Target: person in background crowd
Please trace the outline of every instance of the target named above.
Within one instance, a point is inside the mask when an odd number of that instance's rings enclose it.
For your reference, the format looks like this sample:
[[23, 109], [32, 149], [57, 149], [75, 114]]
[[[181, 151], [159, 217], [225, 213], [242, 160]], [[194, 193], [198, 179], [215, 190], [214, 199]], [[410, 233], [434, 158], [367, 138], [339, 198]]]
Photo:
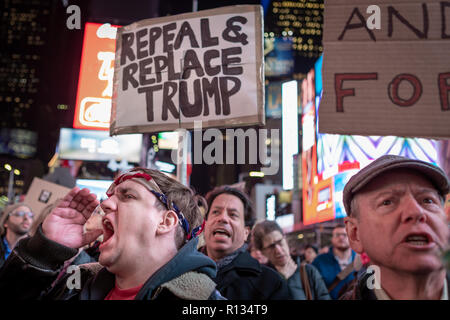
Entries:
[[22, 202], [20, 203], [13, 204], [6, 207], [0, 220], [0, 235], [1, 239], [0, 244], [0, 269], [18, 242], [20, 240], [27, 236], [30, 230], [34, 218], [34, 214], [29, 206]]
[[307, 244], [305, 247], [304, 258], [305, 256], [304, 262], [311, 264], [317, 256], [318, 255], [318, 251], [317, 247], [311, 244]]
[[[345, 284], [353, 280], [354, 276], [352, 270], [350, 269], [355, 256], [355, 252], [350, 247], [345, 227], [345, 225], [336, 225], [332, 232], [332, 237], [331, 241], [332, 245], [327, 253], [321, 254], [316, 257], [312, 263], [318, 270], [322, 276], [324, 281], [330, 292], [331, 297], [334, 299], [338, 299], [340, 291]], [[341, 272], [345, 273], [345, 277], [343, 277]]]
[[444, 209], [444, 200], [450, 189], [448, 177], [440, 168], [429, 163], [399, 156], [387, 155], [379, 158], [361, 170], [348, 181], [343, 192], [343, 201], [348, 216], [345, 221], [351, 247], [358, 253], [365, 253], [370, 260], [370, 266], [373, 270], [360, 279], [351, 292], [347, 292], [343, 299], [386, 300], [422, 300], [435, 299], [448, 300], [450, 275], [444, 268], [443, 254], [448, 245], [450, 232]]
[[261, 265], [267, 265], [268, 261], [269, 262], [267, 257], [259, 250], [254, 246], [253, 242], [252, 240], [249, 244], [249, 248], [248, 249], [250, 253], [251, 256], [258, 261]]
[[288, 246], [290, 250], [290, 255], [294, 257], [300, 257], [301, 260], [303, 260], [304, 256], [304, 251], [305, 251], [304, 247], [300, 241], [294, 238], [295, 239], [290, 239], [288, 242]]
[[265, 220], [256, 224], [252, 231], [252, 236], [254, 241], [255, 247], [259, 249], [269, 259], [270, 263], [286, 280], [292, 297], [296, 300], [331, 300], [330, 296], [321, 276], [317, 269], [311, 265], [300, 265], [300, 257], [296, 257], [296, 261], [291, 257], [289, 247], [285, 236], [280, 226], [274, 221]]
[[[202, 217], [197, 204], [198, 199], [191, 190], [175, 180], [156, 170], [135, 168], [117, 177], [107, 191], [108, 198], [101, 203], [104, 215], [100, 215], [100, 227], [86, 232], [84, 226], [99, 203], [95, 195], [87, 189], [73, 188], [44, 220], [33, 237], [21, 240], [0, 271], [0, 299], [43, 299], [122, 300], [168, 300], [185, 299], [192, 300], [223, 299], [211, 278], [217, 273], [214, 261], [197, 251], [197, 236], [202, 230]], [[98, 238], [103, 233], [103, 241], [100, 247], [99, 264], [88, 264], [80, 268], [80, 288], [67, 286], [69, 274], [52, 286], [64, 262], [76, 255], [79, 249]]]
[[290, 297], [286, 282], [272, 269], [259, 263], [256, 259], [252, 258], [247, 249], [246, 241], [250, 231], [249, 226], [253, 221], [253, 208], [250, 200], [242, 191], [226, 186], [216, 188], [207, 194], [208, 208], [204, 234], [205, 246], [200, 250], [216, 262], [218, 270], [217, 276], [214, 280], [217, 284], [217, 288], [226, 299], [235, 300], [288, 300]]
[[329, 251], [329, 246], [326, 246], [322, 247], [321, 250], [320, 248], [318, 252], [319, 256], [321, 254], [328, 253]]

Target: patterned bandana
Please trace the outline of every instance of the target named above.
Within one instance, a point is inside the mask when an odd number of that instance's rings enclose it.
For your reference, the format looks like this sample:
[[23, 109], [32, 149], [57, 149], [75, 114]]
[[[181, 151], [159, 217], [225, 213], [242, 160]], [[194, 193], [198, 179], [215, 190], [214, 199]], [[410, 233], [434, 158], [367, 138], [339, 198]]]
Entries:
[[200, 226], [193, 229], [191, 233], [189, 233], [189, 224], [187, 220], [174, 202], [169, 203], [167, 196], [163, 193], [153, 178], [148, 174], [140, 170], [134, 170], [136, 171], [127, 172], [117, 177], [108, 189], [106, 193], [108, 197], [112, 196], [115, 188], [121, 183], [129, 179], [133, 179], [133, 181], [139, 183], [156, 196], [157, 199], [162, 203], [163, 203], [168, 210], [173, 210], [177, 214], [180, 224], [186, 233], [187, 235], [187, 241], [197, 236], [202, 232], [204, 228], [205, 222]]

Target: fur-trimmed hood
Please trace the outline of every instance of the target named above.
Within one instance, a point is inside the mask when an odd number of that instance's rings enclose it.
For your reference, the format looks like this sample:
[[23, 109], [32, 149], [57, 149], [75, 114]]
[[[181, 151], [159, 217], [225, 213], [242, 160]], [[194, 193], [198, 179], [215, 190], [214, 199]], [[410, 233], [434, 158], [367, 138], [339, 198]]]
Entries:
[[[167, 264], [163, 266], [148, 279], [136, 296], [136, 300], [147, 300], [154, 299], [161, 293], [163, 289], [167, 289], [174, 295], [181, 299], [198, 300], [207, 299], [215, 289], [216, 283], [210, 279], [216, 277], [216, 264], [212, 259], [197, 251], [197, 245], [198, 239], [194, 238], [183, 247], [179, 251]], [[79, 266], [92, 276], [94, 276], [91, 283], [83, 288], [81, 295], [83, 299], [100, 299], [106, 295], [114, 286], [114, 275], [108, 271], [98, 263], [90, 263]]]

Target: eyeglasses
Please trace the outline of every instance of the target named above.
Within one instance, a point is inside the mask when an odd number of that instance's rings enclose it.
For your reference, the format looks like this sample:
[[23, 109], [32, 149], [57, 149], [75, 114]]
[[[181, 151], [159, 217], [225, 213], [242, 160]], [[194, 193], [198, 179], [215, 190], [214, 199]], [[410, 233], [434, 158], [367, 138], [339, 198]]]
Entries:
[[16, 212], [10, 213], [9, 216], [13, 216], [23, 218], [25, 214], [28, 218], [33, 219], [34, 217], [34, 216], [33, 212], [18, 211]]
[[281, 240], [276, 241], [269, 245], [263, 248], [262, 250], [266, 250], [273, 251], [277, 245], [280, 246], [281, 246], [282, 242], [285, 239], [283, 238], [279, 239]]

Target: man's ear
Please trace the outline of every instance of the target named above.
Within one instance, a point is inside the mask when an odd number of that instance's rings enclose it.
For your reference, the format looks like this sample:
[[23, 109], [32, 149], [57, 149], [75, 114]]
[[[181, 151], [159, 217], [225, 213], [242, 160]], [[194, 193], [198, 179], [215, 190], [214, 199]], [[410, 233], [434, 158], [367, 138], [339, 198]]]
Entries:
[[249, 235], [251, 230], [250, 227], [246, 226], [244, 229], [244, 241], [247, 241]]
[[359, 231], [360, 233], [359, 223], [358, 219], [353, 217], [347, 217], [343, 219], [346, 227], [346, 230], [351, 248], [356, 252], [360, 254], [364, 251], [364, 249], [361, 241]]
[[157, 228], [157, 234], [161, 235], [169, 232], [178, 226], [178, 217], [176, 213], [172, 210], [166, 210], [162, 216]]

